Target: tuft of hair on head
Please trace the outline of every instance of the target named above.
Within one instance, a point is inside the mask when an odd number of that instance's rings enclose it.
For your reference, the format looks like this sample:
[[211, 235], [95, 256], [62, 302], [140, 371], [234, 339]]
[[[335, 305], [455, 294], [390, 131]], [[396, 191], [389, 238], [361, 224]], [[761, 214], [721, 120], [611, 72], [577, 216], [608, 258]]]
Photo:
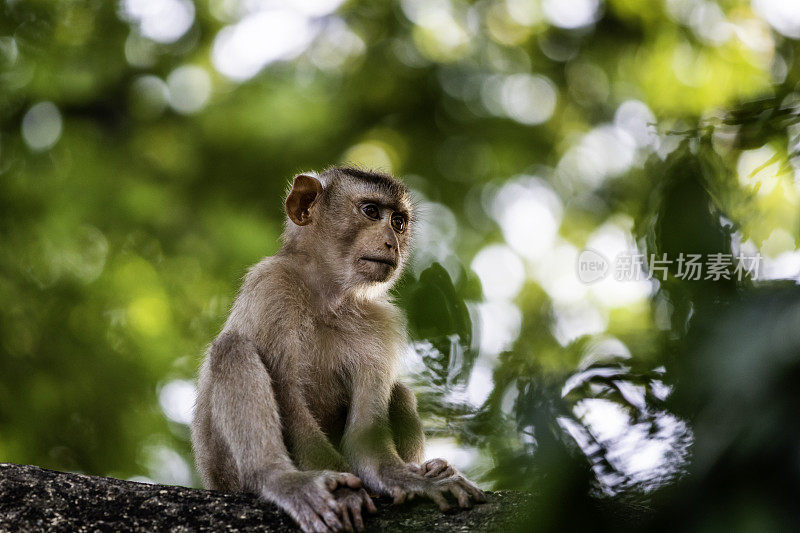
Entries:
[[407, 186], [400, 180], [387, 173], [376, 170], [368, 169], [364, 169], [350, 165], [343, 166], [335, 166], [327, 168], [321, 175], [327, 178], [338, 179], [352, 179], [367, 184], [376, 188], [393, 197], [400, 199], [410, 199], [410, 192]]

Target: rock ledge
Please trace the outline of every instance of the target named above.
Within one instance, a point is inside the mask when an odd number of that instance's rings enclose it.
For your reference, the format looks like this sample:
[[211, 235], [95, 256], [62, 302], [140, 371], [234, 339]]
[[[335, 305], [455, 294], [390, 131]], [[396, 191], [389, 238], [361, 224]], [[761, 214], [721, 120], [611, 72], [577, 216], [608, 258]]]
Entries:
[[[259, 501], [255, 496], [132, 482], [109, 478], [53, 471], [31, 466], [0, 463], [0, 531], [274, 531], [296, 530], [289, 517], [272, 505]], [[379, 513], [366, 519], [368, 531], [495, 531], [515, 528], [530, 508], [531, 498], [528, 494], [512, 491], [489, 492], [489, 503], [468, 510], [442, 514], [432, 503], [423, 501], [400, 506], [392, 506], [389, 500], [377, 500]]]

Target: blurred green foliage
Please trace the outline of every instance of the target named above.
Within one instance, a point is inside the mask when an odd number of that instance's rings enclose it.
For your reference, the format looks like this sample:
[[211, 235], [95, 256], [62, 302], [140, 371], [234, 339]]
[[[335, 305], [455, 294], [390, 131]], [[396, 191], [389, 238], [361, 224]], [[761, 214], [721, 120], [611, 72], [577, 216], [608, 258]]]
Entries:
[[[395, 291], [410, 323], [409, 376], [418, 392], [433, 452], [444, 451], [488, 487], [532, 489], [538, 498], [529, 523], [542, 530], [576, 527], [771, 531], [798, 523], [797, 398], [800, 212], [798, 154], [800, 135], [800, 14], [792, 2], [723, 0], [449, 0], [248, 2], [244, 1], [7, 1], [0, 3], [0, 379], [0, 460], [130, 478], [194, 484], [187, 426], [194, 377], [201, 354], [220, 327], [246, 268], [277, 249], [283, 221], [281, 197], [293, 173], [347, 161], [402, 176], [420, 199], [416, 262]], [[762, 254], [764, 270], [716, 280], [682, 278], [675, 259], [684, 254]], [[614, 267], [599, 284], [580, 283], [577, 268], [584, 248], [607, 254], [628, 250], [642, 255], [644, 280], [616, 281]], [[672, 260], [659, 275], [654, 258]]]

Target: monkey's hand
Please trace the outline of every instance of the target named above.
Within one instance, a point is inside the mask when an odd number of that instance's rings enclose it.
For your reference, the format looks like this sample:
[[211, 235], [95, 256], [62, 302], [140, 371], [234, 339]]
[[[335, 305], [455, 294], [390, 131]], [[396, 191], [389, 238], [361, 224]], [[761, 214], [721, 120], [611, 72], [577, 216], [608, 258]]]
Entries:
[[441, 479], [456, 475], [461, 476], [460, 472], [446, 460], [442, 458], [434, 458], [436, 459], [431, 459], [422, 464], [420, 468], [425, 477], [437, 479]]
[[[289, 472], [281, 475], [274, 490], [265, 491], [265, 498], [277, 504], [293, 518], [305, 533], [336, 533], [344, 531], [353, 532], [348, 510], [352, 513], [355, 502], [348, 498], [346, 507], [335, 497], [335, 493], [340, 490], [351, 491], [358, 495], [361, 490], [361, 480], [352, 474], [322, 470], [323, 471], [301, 471]], [[367, 496], [367, 507], [370, 511], [374, 506]], [[358, 503], [366, 503], [362, 498]]]
[[355, 489], [348, 487], [339, 487], [333, 493], [334, 497], [338, 503], [343, 526], [345, 531], [351, 532], [354, 531], [360, 532], [364, 530], [364, 524], [362, 516], [362, 505], [370, 513], [377, 513], [377, 508], [364, 488]]
[[442, 458], [435, 458], [427, 461], [419, 466], [419, 471], [424, 477], [439, 480], [450, 478], [458, 480], [460, 484], [471, 486], [480, 495], [474, 500], [479, 503], [483, 503], [487, 500], [485, 493], [479, 489], [476, 485], [469, 480], [459, 471], [446, 460]]
[[[387, 466], [381, 469], [381, 478], [389, 493], [393, 497], [395, 505], [419, 495], [426, 496], [435, 502], [443, 512], [451, 508], [446, 497], [448, 493], [455, 497], [460, 507], [465, 508], [471, 507], [472, 502], [482, 503], [486, 501], [486, 496], [480, 489], [447, 464], [453, 471], [451, 475], [444, 477], [426, 476], [427, 472], [434, 472], [439, 466], [438, 462], [436, 466], [431, 465], [430, 471], [426, 466], [408, 465], [403, 464]], [[447, 470], [443, 469], [439, 474]]]

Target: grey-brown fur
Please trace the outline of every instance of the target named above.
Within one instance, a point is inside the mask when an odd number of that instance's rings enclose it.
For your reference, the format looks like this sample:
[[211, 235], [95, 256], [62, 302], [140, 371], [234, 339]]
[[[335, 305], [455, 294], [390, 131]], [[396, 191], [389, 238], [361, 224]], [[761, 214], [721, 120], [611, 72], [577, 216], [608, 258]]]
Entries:
[[[286, 200], [288, 217], [281, 250], [250, 269], [221, 333], [211, 345], [201, 366], [192, 438], [198, 469], [207, 488], [251, 491], [283, 507], [305, 531], [336, 531], [362, 528], [361, 507], [374, 508], [361, 483], [371, 491], [392, 495], [398, 502], [413, 494], [425, 494], [445, 508], [444, 493], [452, 493], [463, 507], [484, 495], [441, 458], [422, 464], [424, 439], [413, 393], [395, 378], [405, 339], [402, 317], [387, 295], [408, 258], [413, 222], [413, 208], [407, 188], [391, 176], [348, 168], [331, 168], [318, 175], [298, 175]], [[392, 225], [402, 219], [407, 222], [402, 232]]]

